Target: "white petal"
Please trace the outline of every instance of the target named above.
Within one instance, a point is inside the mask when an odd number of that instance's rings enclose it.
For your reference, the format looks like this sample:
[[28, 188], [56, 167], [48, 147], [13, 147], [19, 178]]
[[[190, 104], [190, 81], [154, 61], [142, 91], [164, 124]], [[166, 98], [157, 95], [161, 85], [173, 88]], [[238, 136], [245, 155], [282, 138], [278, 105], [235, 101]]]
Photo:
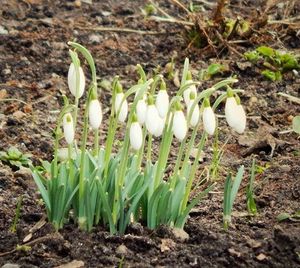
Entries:
[[233, 128], [237, 123], [237, 113], [236, 109], [237, 105], [236, 101], [234, 97], [230, 97], [226, 99], [225, 108], [225, 114], [226, 120], [229, 125], [229, 126]]
[[95, 99], [91, 101], [89, 105], [89, 121], [90, 125], [93, 129], [97, 129], [100, 127], [102, 120], [102, 111], [100, 103], [97, 99]]
[[[72, 95], [76, 97], [76, 74], [75, 67], [73, 63], [71, 63], [68, 72], [68, 83], [69, 89], [72, 94]], [[84, 93], [85, 83], [85, 76], [82, 68], [80, 66], [79, 68], [79, 85], [78, 98], [82, 97], [83, 93]]]
[[155, 135], [159, 126], [159, 115], [157, 109], [155, 105], [149, 105], [147, 108], [146, 120], [145, 123], [146, 127], [150, 134]]
[[236, 106], [236, 123], [233, 127], [234, 130], [240, 134], [242, 134], [244, 131], [246, 127], [246, 115], [245, 111], [242, 106], [241, 104], [240, 104]]
[[158, 137], [162, 135], [164, 129], [166, 118], [161, 118], [159, 115], [158, 120], [158, 126], [156, 131], [157, 132], [153, 134], [157, 137]]
[[139, 123], [137, 122], [133, 122], [130, 127], [130, 141], [131, 147], [135, 150], [139, 150], [141, 148], [143, 139], [142, 129]]
[[[190, 93], [193, 92], [194, 92], [196, 98], [197, 94], [197, 90], [195, 85], [192, 85], [188, 87], [183, 93], [183, 97], [186, 104], [188, 106], [191, 100], [190, 97]], [[186, 84], [191, 83], [193, 83], [193, 80], [188, 80], [187, 79]]]
[[185, 137], [187, 133], [187, 124], [186, 119], [182, 111], [175, 111], [174, 115], [173, 124], [173, 132], [176, 138], [180, 141], [182, 141]]
[[[194, 127], [198, 124], [200, 116], [200, 112], [199, 105], [197, 104], [194, 109], [191, 117], [190, 124], [193, 128]], [[188, 117], [190, 116], [190, 112], [194, 101], [190, 101], [187, 109], [187, 113]]]
[[169, 96], [166, 90], [159, 90], [156, 100], [156, 106], [158, 111], [161, 118], [164, 118], [167, 114], [169, 107]]
[[141, 125], [143, 125], [145, 121], [146, 117], [147, 109], [147, 105], [144, 99], [142, 99], [138, 101], [137, 105], [136, 110], [138, 121]]
[[215, 115], [211, 107], [205, 107], [203, 111], [203, 123], [205, 131], [210, 135], [213, 135], [215, 131], [216, 125], [216, 120]]
[[[118, 115], [118, 120], [121, 122], [125, 122], [128, 112], [128, 104], [126, 98], [123, 103], [122, 102], [124, 96], [124, 94], [122, 91], [121, 93], [117, 93], [115, 101], [115, 111], [117, 114], [120, 109], [119, 117]], [[121, 104], [122, 103], [122, 106]]]
[[65, 139], [68, 144], [71, 144], [73, 142], [75, 134], [74, 131], [74, 127], [72, 115], [69, 113], [68, 113], [64, 115], [63, 120], [63, 130]]

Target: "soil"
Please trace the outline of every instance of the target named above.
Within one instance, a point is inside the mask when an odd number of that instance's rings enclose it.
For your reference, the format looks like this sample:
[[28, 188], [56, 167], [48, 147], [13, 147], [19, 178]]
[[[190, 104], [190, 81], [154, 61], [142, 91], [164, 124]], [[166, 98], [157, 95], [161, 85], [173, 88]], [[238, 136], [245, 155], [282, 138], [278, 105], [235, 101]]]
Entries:
[[[138, 224], [131, 225], [124, 236], [111, 235], [101, 225], [89, 233], [81, 231], [72, 223], [67, 224], [60, 232], [55, 232], [51, 225], [44, 222], [45, 212], [30, 172], [0, 162], [0, 265], [16, 264], [11, 267], [190, 267], [300, 267], [300, 223], [289, 219], [278, 223], [277, 216], [283, 212], [294, 214], [300, 207], [300, 143], [296, 133], [281, 133], [291, 127], [291, 118], [300, 113], [300, 106], [277, 95], [280, 91], [300, 98], [300, 76], [291, 72], [287, 73], [281, 82], [271, 82], [264, 79], [257, 68], [250, 65], [241, 57], [242, 53], [263, 44], [298, 54], [300, 46], [299, 24], [291, 23], [268, 24], [257, 30], [255, 34], [245, 42], [231, 45], [233, 49], [223, 49], [213, 56], [189, 44], [186, 35], [186, 27], [180, 24], [146, 20], [140, 9], [145, 6], [145, 1], [93, 1], [92, 5], [85, 1], [31, 0], [2, 0], [0, 10], [0, 151], [15, 146], [23, 152], [32, 154], [31, 160], [36, 164], [42, 159], [51, 160], [53, 144], [52, 134], [56, 123], [56, 115], [62, 103], [62, 94], [68, 94], [66, 79], [69, 62], [67, 41], [75, 40], [87, 47], [95, 58], [98, 77], [111, 81], [118, 74], [126, 89], [137, 80], [135, 65], [140, 63], [148, 73], [159, 67], [164, 72], [166, 64], [174, 58], [176, 69], [181, 71], [185, 57], [189, 57], [193, 75], [213, 62], [226, 64], [228, 70], [203, 84], [203, 88], [233, 74], [237, 75], [239, 88], [244, 89], [241, 99], [248, 116], [248, 124], [245, 134], [239, 136], [231, 132], [221, 118], [220, 125], [220, 147], [225, 146], [216, 188], [192, 212], [185, 228], [190, 238], [180, 240], [169, 228], [162, 226], [156, 230], [150, 230]], [[294, 1], [232, 1], [227, 11], [230, 15], [251, 18], [266, 14], [273, 20], [283, 20], [299, 16], [300, 6]], [[235, 204], [232, 224], [226, 233], [222, 227], [222, 194], [226, 173], [242, 164], [248, 169]], [[258, 209], [256, 217], [247, 214], [245, 190], [253, 157], [262, 171], [255, 177], [255, 197]], [[185, 11], [172, 1], [158, 1], [160, 7], [169, 14], [182, 20], [187, 17]], [[10, 230], [14, 220], [19, 196], [23, 196], [19, 220], [15, 233]], [[208, 167], [211, 159], [211, 148], [207, 146], [201, 167]], [[103, 89], [101, 97], [104, 106], [109, 108], [110, 92]], [[199, 15], [207, 16], [214, 7], [197, 0], [204, 8]], [[171, 91], [177, 89], [172, 81], [167, 81]], [[143, 31], [138, 33], [124, 31], [125, 28]], [[109, 27], [120, 31], [104, 30]], [[181, 1], [185, 6], [191, 1]], [[103, 133], [108, 128], [104, 124]]]

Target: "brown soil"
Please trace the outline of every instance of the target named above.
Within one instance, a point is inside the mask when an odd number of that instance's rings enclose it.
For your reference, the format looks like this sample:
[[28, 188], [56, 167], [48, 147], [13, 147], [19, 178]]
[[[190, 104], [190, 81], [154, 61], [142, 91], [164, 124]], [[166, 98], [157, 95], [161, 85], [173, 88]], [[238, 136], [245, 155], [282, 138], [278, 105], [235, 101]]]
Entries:
[[[75, 39], [90, 50], [96, 61], [97, 72], [101, 79], [112, 80], [114, 75], [119, 75], [126, 88], [138, 78], [133, 67], [139, 62], [148, 72], [160, 65], [163, 69], [174, 55], [177, 69], [181, 70], [185, 57], [190, 57], [193, 74], [211, 62], [224, 62], [230, 67], [223, 77], [236, 73], [239, 80], [238, 87], [246, 91], [240, 96], [249, 116], [246, 134], [239, 136], [232, 134], [223, 122], [220, 127], [220, 147], [230, 134], [230, 139], [225, 148], [217, 187], [192, 213], [184, 230], [190, 235], [188, 240], [182, 241], [176, 238], [169, 229], [163, 226], [154, 231], [137, 224], [130, 227], [124, 236], [112, 236], [100, 226], [89, 233], [80, 231], [72, 222], [57, 234], [49, 223], [37, 229], [27, 243], [30, 248], [15, 248], [23, 244], [30, 231], [43, 217], [45, 213], [30, 172], [0, 163], [0, 266], [9, 263], [18, 264], [22, 267], [54, 267], [77, 260], [67, 267], [138, 267], [166, 266], [172, 267], [300, 267], [300, 222], [288, 221], [278, 222], [276, 216], [283, 212], [293, 213], [300, 209], [300, 193], [299, 140], [295, 133], [281, 134], [280, 131], [291, 128], [290, 118], [300, 113], [300, 107], [277, 95], [278, 91], [300, 97], [300, 77], [290, 73], [286, 74], [281, 82], [274, 83], [265, 80], [254, 67], [245, 66], [245, 62], [235, 50], [241, 53], [256, 46], [254, 39], [229, 51], [225, 49], [216, 57], [208, 59], [204, 51], [188, 46], [185, 36], [185, 29], [182, 25], [145, 20], [139, 9], [145, 6], [145, 1], [95, 1], [91, 4], [82, 3], [78, 8], [73, 1], [21, 0], [2, 0], [0, 8], [0, 26], [9, 31], [0, 33], [0, 150], [6, 150], [11, 146], [16, 146], [23, 152], [31, 153], [35, 164], [41, 159], [52, 159], [52, 131], [55, 126], [56, 112], [62, 104], [61, 95], [68, 92], [66, 79], [69, 61], [67, 41]], [[255, 192], [259, 215], [251, 218], [246, 212], [245, 188], [249, 176], [245, 177], [234, 208], [233, 223], [227, 233], [222, 228], [222, 193], [225, 174], [243, 163], [249, 171], [254, 156], [261, 167], [267, 167], [263, 173], [256, 176]], [[268, 25], [256, 34], [260, 43], [299, 53], [300, 41], [294, 24]], [[246, 17], [257, 12], [256, 16], [266, 8], [263, 1], [231, 1], [230, 9], [233, 14]], [[109, 31], [96, 31], [100, 27], [127, 28], [159, 32], [161, 34], [144, 34]], [[172, 1], [158, 1], [163, 9], [173, 16], [187, 15]], [[18, 198], [24, 195], [16, 234], [10, 231]], [[279, 21], [286, 10], [278, 5], [269, 9], [268, 14]], [[104, 90], [101, 97], [104, 106], [109, 107], [110, 93]], [[300, 9], [292, 0], [294, 4], [289, 11], [289, 17], [296, 16]], [[202, 166], [208, 166], [212, 151], [208, 148]], [[13, 101], [2, 101], [7, 98], [21, 99], [24, 103]], [[219, 80], [220, 76], [205, 84], [209, 85]], [[170, 88], [175, 89], [173, 83], [169, 81]], [[273, 35], [265, 34], [269, 31], [274, 30]]]

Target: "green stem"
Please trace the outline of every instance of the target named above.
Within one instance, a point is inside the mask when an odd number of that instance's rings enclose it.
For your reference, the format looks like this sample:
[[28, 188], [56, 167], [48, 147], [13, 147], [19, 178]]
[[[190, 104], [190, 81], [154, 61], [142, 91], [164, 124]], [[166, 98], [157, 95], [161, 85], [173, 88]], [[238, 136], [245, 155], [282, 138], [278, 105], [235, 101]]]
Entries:
[[152, 134], [149, 133], [148, 135], [147, 152], [147, 161], [151, 163], [151, 155], [152, 151], [151, 153], [152, 147]]
[[99, 129], [96, 129], [94, 132], [94, 156], [97, 156], [99, 152]]

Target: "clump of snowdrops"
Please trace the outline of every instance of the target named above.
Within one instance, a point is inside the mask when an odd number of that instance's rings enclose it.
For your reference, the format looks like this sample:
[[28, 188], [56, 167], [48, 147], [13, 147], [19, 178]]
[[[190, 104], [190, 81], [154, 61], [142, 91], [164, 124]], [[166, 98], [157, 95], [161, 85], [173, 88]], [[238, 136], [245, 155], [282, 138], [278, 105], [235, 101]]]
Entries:
[[[130, 222], [141, 222], [151, 229], [163, 224], [183, 229], [191, 209], [212, 189], [213, 185], [208, 186], [204, 191], [193, 194], [194, 198], [190, 199], [201, 153], [209, 136], [213, 135], [217, 126], [216, 117], [214, 111], [221, 102], [226, 99], [225, 112], [227, 121], [232, 128], [240, 134], [244, 131], [246, 123], [245, 113], [236, 94], [240, 90], [233, 90], [229, 86], [238, 81], [233, 78], [226, 79], [198, 93], [197, 87], [199, 83], [192, 80], [188, 60], [185, 61], [180, 88], [171, 99], [162, 75], [157, 75], [148, 79], [140, 64], [136, 66], [141, 79], [125, 92], [117, 76], [113, 81], [111, 105], [105, 145], [99, 143], [99, 132], [102, 122], [102, 105], [100, 101], [100, 91], [97, 87], [96, 71], [94, 61], [89, 51], [79, 44], [69, 41], [71, 61], [68, 74], [68, 85], [72, 95], [70, 99], [64, 96], [64, 106], [59, 114], [55, 135], [54, 159], [51, 163], [43, 161], [41, 167], [31, 167], [34, 178], [45, 204], [49, 221], [58, 229], [71, 220], [77, 223], [81, 229], [90, 230], [96, 225], [101, 224], [109, 227], [111, 233], [124, 233]], [[174, 137], [180, 143], [176, 160], [171, 171], [167, 171], [170, 151]], [[78, 52], [87, 61], [91, 74], [91, 82], [87, 88], [85, 75], [79, 61]], [[59, 158], [61, 139], [68, 143], [67, 156], [64, 160]], [[224, 87], [228, 88], [227, 92], [222, 92], [211, 106], [210, 95]], [[152, 143], [159, 140], [159, 156], [154, 158], [152, 152]], [[124, 139], [116, 144], [115, 140], [117, 132], [123, 132]], [[78, 124], [78, 112], [84, 109], [83, 124]], [[87, 147], [88, 136], [93, 134], [93, 148]], [[79, 107], [79, 99], [86, 95], [85, 107]], [[196, 147], [197, 151], [194, 161], [190, 160], [191, 150]]]

